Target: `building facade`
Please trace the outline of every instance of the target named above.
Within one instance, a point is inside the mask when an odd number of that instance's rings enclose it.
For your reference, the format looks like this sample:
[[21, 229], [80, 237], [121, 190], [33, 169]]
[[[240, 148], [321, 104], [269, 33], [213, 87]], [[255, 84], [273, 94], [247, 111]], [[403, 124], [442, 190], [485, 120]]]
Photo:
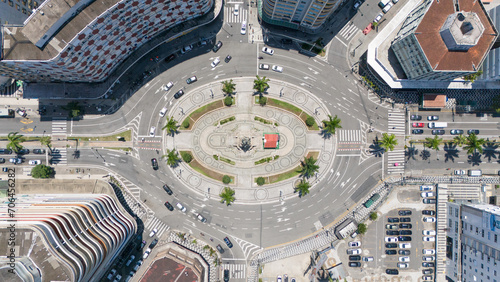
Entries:
[[21, 24], [31, 15], [33, 10], [38, 8], [44, 0], [0, 0], [0, 25], [8, 25], [17, 24], [17, 25]]
[[481, 1], [465, 0], [425, 0], [409, 14], [391, 45], [393, 51], [408, 79], [415, 80], [452, 80], [458, 77], [475, 73], [480, 69], [486, 55], [493, 45], [498, 35], [496, 30], [484, 8]]
[[193, 19], [209, 12], [213, 6], [213, 0], [134, 0], [130, 1], [122, 0], [83, 0], [79, 1], [45, 0], [21, 26], [2, 26], [2, 33], [0, 68], [0, 75], [23, 80], [29, 82], [97, 82], [102, 81], [132, 52], [153, 37], [166, 30], [185, 21]]
[[261, 19], [268, 23], [287, 27], [297, 29], [314, 31], [320, 28], [334, 11], [338, 8], [342, 1], [338, 0], [263, 0], [258, 2], [259, 6], [259, 15]]

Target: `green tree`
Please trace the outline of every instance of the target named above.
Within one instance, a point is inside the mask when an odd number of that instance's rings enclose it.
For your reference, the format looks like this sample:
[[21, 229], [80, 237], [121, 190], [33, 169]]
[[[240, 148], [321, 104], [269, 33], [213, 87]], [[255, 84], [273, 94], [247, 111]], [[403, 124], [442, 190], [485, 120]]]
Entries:
[[178, 123], [173, 117], [169, 117], [167, 120], [167, 122], [163, 128], [161, 129], [163, 130], [167, 130], [167, 134], [174, 136], [175, 133], [177, 133]]
[[193, 157], [192, 156], [189, 152], [181, 151], [183, 152], [180, 152], [181, 157], [184, 162], [189, 163], [191, 162]]
[[295, 192], [298, 192], [300, 197], [307, 195], [309, 192], [309, 188], [311, 187], [310, 183], [306, 181], [303, 179], [301, 179], [300, 184], [299, 182], [295, 188]]
[[182, 123], [182, 127], [186, 129], [189, 128], [190, 124], [188, 119], [185, 119]]
[[73, 102], [69, 102], [66, 106], [62, 106], [63, 109], [68, 111], [69, 113], [69, 117], [72, 118], [80, 116], [81, 112], [82, 112], [82, 108], [77, 101], [71, 101]]
[[264, 185], [265, 183], [265, 178], [263, 177], [258, 177], [256, 180], [257, 185], [260, 186]]
[[265, 97], [261, 94], [259, 98], [259, 103], [261, 106], [265, 106], [267, 103], [267, 97]]
[[332, 135], [336, 133], [336, 129], [338, 128], [342, 128], [341, 123], [341, 119], [338, 118], [336, 114], [334, 118], [330, 115], [328, 115], [328, 120], [323, 120], [322, 122], [324, 126], [323, 130], [325, 134], [330, 135]]
[[268, 85], [269, 80], [264, 75], [261, 79], [258, 75], [256, 75], [256, 79], [254, 81], [254, 85], [253, 89], [257, 91], [260, 94], [264, 93], [269, 87], [269, 83]]
[[383, 133], [382, 138], [383, 139], [378, 141], [378, 142], [380, 146], [386, 150], [393, 151], [396, 145], [397, 147], [398, 143], [398, 140], [397, 140], [395, 135], [393, 134]]
[[439, 146], [441, 143], [443, 139], [438, 137], [436, 134], [433, 139], [429, 137], [425, 138], [425, 143], [424, 145], [429, 148], [436, 150], [436, 153], [439, 149]]
[[466, 152], [469, 154], [476, 153], [476, 151], [478, 151], [483, 154], [483, 150], [482, 146], [486, 143], [485, 139], [481, 138], [478, 138], [476, 134], [473, 133], [468, 136], [467, 135], [467, 140], [465, 145], [463, 148], [468, 151]]
[[49, 149], [51, 150], [51, 137], [49, 136], [44, 136], [40, 138], [40, 141], [41, 145], [45, 146]]
[[234, 84], [232, 79], [228, 80], [230, 81], [225, 81], [221, 82], [223, 86], [222, 87], [222, 91], [226, 94], [230, 96], [234, 93], [236, 84], [235, 83]]
[[232, 181], [231, 180], [230, 176], [226, 175], [224, 175], [222, 179], [222, 181], [224, 184], [228, 184]]
[[31, 173], [32, 177], [35, 178], [49, 178], [53, 176], [54, 172], [53, 168], [52, 167], [41, 164], [39, 164], [32, 168]]
[[472, 83], [473, 82], [480, 76], [481, 76], [483, 72], [484, 71], [480, 70], [475, 73], [467, 75], [464, 76], [463, 79]]
[[161, 158], [166, 158], [166, 163], [171, 167], [176, 167], [180, 161], [181, 160], [179, 156], [177, 151], [175, 149], [173, 150], [168, 150], [167, 148], [167, 153], [166, 155], [162, 155]]
[[495, 96], [492, 100], [492, 109], [498, 113], [500, 113], [500, 95]]
[[223, 203], [225, 202], [228, 207], [232, 202], [236, 201], [235, 200], [235, 196], [234, 198], [235, 193], [236, 192], [232, 189], [228, 187], [224, 187], [224, 190], [218, 195], [221, 197], [221, 201], [219, 202]]
[[376, 212], [372, 212], [370, 215], [370, 219], [373, 221], [377, 220], [378, 218], [378, 214]]
[[308, 127], [310, 127], [314, 125], [315, 123], [315, 121], [313, 117], [311, 116], [309, 116], [307, 117], [305, 122]]
[[315, 159], [312, 156], [308, 158], [303, 159], [305, 160], [301, 162], [302, 167], [300, 171], [301, 176], [307, 179], [311, 177], [314, 173], [318, 172], [319, 168], [319, 166], [315, 164], [317, 160]]
[[23, 135], [18, 134], [18, 132], [10, 132], [7, 137], [8, 141], [7, 148], [12, 150], [17, 153], [18, 152], [24, 147], [20, 144], [25, 141], [25, 139]]
[[466, 143], [467, 139], [466, 137], [461, 134], [459, 135], [454, 137], [453, 141], [457, 146], [461, 147]]
[[229, 106], [228, 107], [232, 105], [233, 103], [233, 99], [229, 94], [224, 100], [224, 102], [225, 106]]
[[365, 234], [367, 230], [367, 228], [366, 224], [362, 223], [358, 225], [358, 230], [357, 230], [359, 234]]

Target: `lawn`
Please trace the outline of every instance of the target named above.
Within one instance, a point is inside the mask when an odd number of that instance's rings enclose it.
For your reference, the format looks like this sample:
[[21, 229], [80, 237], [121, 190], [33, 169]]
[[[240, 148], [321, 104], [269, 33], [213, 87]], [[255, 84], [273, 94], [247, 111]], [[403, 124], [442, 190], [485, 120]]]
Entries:
[[[282, 173], [265, 177], [265, 184], [275, 183], [300, 175], [300, 171], [302, 167], [301, 164], [293, 169], [286, 171]], [[315, 159], [317, 159], [319, 155], [319, 151], [313, 151], [308, 153], [306, 156], [307, 158], [312, 157]], [[257, 177], [253, 180], [256, 182]]]
[[[305, 123], [307, 118], [311, 116], [304, 112], [299, 108], [286, 102], [280, 100], [269, 98], [268, 99], [267, 104], [271, 106], [277, 107], [288, 111], [291, 112], [299, 117]], [[315, 130], [319, 130], [319, 128], [316, 122], [314, 122], [314, 124], [308, 129]]]
[[201, 107], [191, 113], [185, 120], [189, 120], [189, 127], [184, 129], [187, 130], [191, 130], [193, 126], [200, 117], [209, 112], [217, 109], [225, 107], [223, 100], [217, 100]]
[[132, 141], [131, 137], [132, 133], [131, 130], [127, 130], [116, 134], [107, 136], [89, 137], [81, 137], [77, 136], [73, 137], [73, 136], [69, 138], [74, 139], [81, 141], [117, 141], [118, 137], [123, 138], [127, 141]]
[[[189, 164], [189, 166], [199, 173], [208, 177], [222, 182], [222, 179], [224, 175], [208, 168], [201, 164], [194, 158], [193, 159]], [[234, 176], [230, 176], [231, 180], [231, 184], [232, 182], [234, 184], [235, 181]]]

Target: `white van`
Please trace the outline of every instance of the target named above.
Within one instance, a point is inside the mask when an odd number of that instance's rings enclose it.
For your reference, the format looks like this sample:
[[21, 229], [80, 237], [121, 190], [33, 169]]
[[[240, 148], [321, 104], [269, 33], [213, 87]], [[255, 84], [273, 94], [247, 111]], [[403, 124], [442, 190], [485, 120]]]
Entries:
[[385, 13], [386, 13], [392, 8], [393, 4], [392, 2], [390, 3], [389, 3], [386, 5], [385, 6], [382, 11]]
[[468, 176], [471, 177], [478, 177], [482, 176], [482, 171], [478, 169], [472, 169], [468, 170]]
[[428, 123], [428, 128], [446, 128], [447, 126], [447, 122], [432, 122]]
[[391, 3], [391, 0], [381, 0], [378, 5], [379, 5], [379, 7], [383, 9], [390, 1]]
[[235, 12], [233, 12], [235, 16], [238, 16], [239, 14], [239, 4], [235, 4], [234, 11]]

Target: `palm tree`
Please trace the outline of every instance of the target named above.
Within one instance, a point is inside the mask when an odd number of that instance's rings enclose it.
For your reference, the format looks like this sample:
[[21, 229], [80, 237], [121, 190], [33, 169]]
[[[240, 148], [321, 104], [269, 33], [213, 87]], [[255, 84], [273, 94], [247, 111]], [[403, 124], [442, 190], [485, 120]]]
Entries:
[[303, 159], [305, 160], [301, 162], [302, 167], [300, 171], [300, 175], [308, 179], [309, 178], [315, 173], [319, 170], [319, 166], [315, 164], [317, 160], [315, 159], [312, 156], [308, 158]]
[[309, 193], [310, 183], [302, 179], [299, 184], [295, 187], [295, 192], [298, 192], [300, 197], [307, 195]]
[[225, 94], [230, 95], [232, 95], [234, 93], [236, 84], [235, 83], [234, 84], [232, 79], [228, 80], [230, 81], [223, 81], [222, 84], [223, 85], [222, 90]]
[[12, 150], [17, 153], [17, 152], [23, 148], [23, 146], [19, 143], [21, 143], [25, 141], [25, 137], [24, 139], [23, 135], [19, 135], [18, 132], [10, 132], [7, 137], [7, 138], [9, 142], [7, 145], [7, 148]]
[[173, 136], [177, 131], [178, 126], [179, 127], [177, 123], [178, 123], [173, 117], [169, 117], [167, 120], [167, 122], [163, 128], [161, 129], [163, 130], [167, 130], [168, 134]]
[[45, 146], [47, 146], [51, 151], [51, 137], [49, 136], [42, 136], [44, 137], [40, 137], [40, 143]]
[[219, 202], [224, 203], [224, 201], [227, 205], [228, 206], [233, 202], [235, 201], [235, 196], [234, 198], [235, 192], [235, 191], [228, 187], [224, 187], [224, 190], [218, 195], [221, 197], [221, 201]]
[[483, 150], [482, 146], [486, 143], [485, 139], [482, 138], [478, 139], [476, 134], [472, 133], [466, 138], [467, 140], [465, 146], [462, 148], [466, 149], [468, 154], [476, 153], [476, 151], [478, 151], [483, 154]]
[[459, 135], [454, 137], [453, 141], [457, 146], [461, 147], [466, 143], [467, 139], [466, 137], [461, 134]]
[[425, 146], [429, 148], [433, 149], [437, 151], [439, 150], [439, 146], [441, 143], [443, 139], [438, 137], [436, 134], [433, 139], [429, 137], [425, 138]]
[[386, 150], [393, 151], [396, 145], [397, 146], [398, 144], [398, 140], [397, 140], [395, 135], [393, 134], [383, 133], [382, 140], [379, 140], [378, 142], [380, 146]]
[[207, 250], [211, 248], [209, 245], [206, 245], [202, 248], [205, 250]]
[[180, 232], [176, 235], [179, 235], [177, 236], [183, 240], [187, 239], [185, 237], [186, 233], [182, 233]]
[[269, 88], [269, 83], [268, 85], [269, 80], [264, 75], [261, 79], [258, 75], [256, 75], [256, 79], [254, 81], [254, 85], [253, 89], [257, 91], [260, 95], [261, 94], [266, 91], [267, 88]]
[[214, 249], [212, 248], [210, 248], [209, 251], [209, 255], [212, 256], [216, 253]]
[[332, 115], [328, 115], [329, 120], [322, 120], [324, 127], [323, 131], [329, 135], [332, 135], [336, 133], [336, 129], [338, 128], [342, 128], [341, 124], [340, 126], [341, 121], [336, 115], [332, 119]]
[[171, 166], [172, 167], [176, 167], [177, 165], [180, 161], [181, 160], [179, 156], [177, 151], [175, 149], [173, 150], [168, 150], [167, 148], [167, 154], [161, 156], [162, 160], [164, 158], [168, 159], [166, 161], [167, 165]]

